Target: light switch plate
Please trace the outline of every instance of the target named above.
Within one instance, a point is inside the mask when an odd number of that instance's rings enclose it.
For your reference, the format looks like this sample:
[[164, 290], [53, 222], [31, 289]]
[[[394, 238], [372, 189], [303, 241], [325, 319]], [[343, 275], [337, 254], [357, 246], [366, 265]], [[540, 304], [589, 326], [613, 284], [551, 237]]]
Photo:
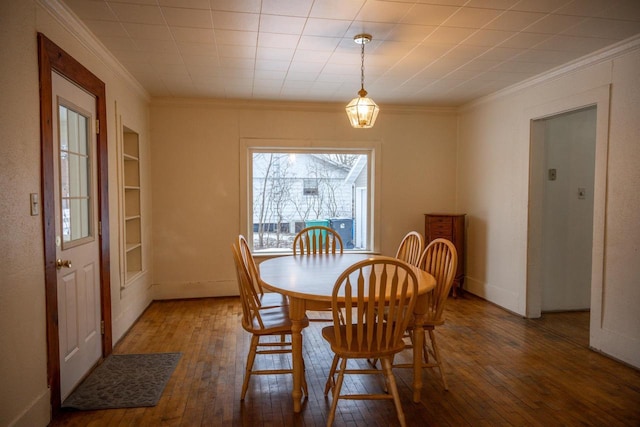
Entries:
[[31, 216], [35, 216], [39, 215], [39, 209], [40, 211], [39, 204], [40, 206], [39, 198], [39, 194], [37, 193], [30, 193], [30, 202]]
[[584, 188], [578, 188], [578, 199], [585, 199], [586, 195], [586, 189]]

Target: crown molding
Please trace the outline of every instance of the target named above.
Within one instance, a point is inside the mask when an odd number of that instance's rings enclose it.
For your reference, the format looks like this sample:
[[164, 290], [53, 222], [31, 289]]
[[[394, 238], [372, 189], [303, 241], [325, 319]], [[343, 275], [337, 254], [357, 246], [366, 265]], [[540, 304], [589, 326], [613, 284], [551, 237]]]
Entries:
[[540, 84], [566, 76], [572, 73], [603, 62], [608, 61], [616, 57], [623, 55], [640, 47], [640, 35], [637, 35], [599, 50], [595, 52], [543, 73], [526, 80], [477, 99], [463, 105], [458, 108], [459, 112], [466, 111], [491, 101], [497, 100], [514, 93]]
[[58, 0], [36, 0], [36, 3], [46, 11], [72, 35], [86, 48], [102, 62], [112, 71], [123, 78], [138, 94], [148, 101], [150, 100], [150, 95], [144, 88], [115, 57], [96, 37], [86, 26], [65, 4]]
[[[241, 109], [291, 111], [319, 112], [344, 113], [345, 104], [332, 102], [312, 102], [264, 100], [231, 99], [209, 98], [162, 97], [155, 97], [151, 99], [151, 105], [162, 106], [194, 106], [214, 108], [230, 108]], [[427, 113], [436, 114], [456, 114], [457, 111], [455, 107], [409, 106], [402, 105], [391, 104], [382, 106], [380, 111], [388, 113], [411, 114], [423, 114]]]

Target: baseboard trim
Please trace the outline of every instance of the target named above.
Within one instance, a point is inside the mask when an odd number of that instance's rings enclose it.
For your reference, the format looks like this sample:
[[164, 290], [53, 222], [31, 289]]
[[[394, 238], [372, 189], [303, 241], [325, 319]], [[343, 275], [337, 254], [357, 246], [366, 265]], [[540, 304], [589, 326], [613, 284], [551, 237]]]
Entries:
[[238, 289], [236, 281], [219, 281], [176, 283], [163, 283], [153, 284], [151, 291], [152, 299], [156, 300], [171, 299], [179, 299], [200, 298], [213, 297], [234, 296], [238, 295]]

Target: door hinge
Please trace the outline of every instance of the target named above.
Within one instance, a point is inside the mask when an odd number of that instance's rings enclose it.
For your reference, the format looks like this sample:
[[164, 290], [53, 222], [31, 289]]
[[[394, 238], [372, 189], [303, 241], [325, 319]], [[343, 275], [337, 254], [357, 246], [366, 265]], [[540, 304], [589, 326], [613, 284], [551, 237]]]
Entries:
[[98, 224], [98, 235], [101, 236], [102, 236], [102, 228], [101, 221], [99, 221]]
[[104, 321], [101, 321], [100, 326], [101, 334], [104, 335], [105, 331], [105, 325]]
[[99, 119], [96, 119], [96, 134], [99, 134], [100, 132], [100, 123]]

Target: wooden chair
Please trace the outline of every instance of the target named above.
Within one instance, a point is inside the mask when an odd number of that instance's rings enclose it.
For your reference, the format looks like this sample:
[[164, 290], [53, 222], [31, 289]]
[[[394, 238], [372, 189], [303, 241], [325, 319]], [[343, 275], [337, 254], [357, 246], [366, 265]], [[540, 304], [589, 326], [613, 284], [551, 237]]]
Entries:
[[411, 231], [405, 235], [399, 246], [395, 257], [417, 267], [424, 249], [424, 237], [419, 233], [415, 231]]
[[[293, 244], [293, 254], [307, 255], [343, 253], [343, 243], [340, 235], [334, 230], [328, 227], [322, 226], [311, 226], [303, 229], [295, 236]], [[330, 321], [330, 318], [320, 317], [311, 317], [309, 321], [320, 322], [325, 322]], [[331, 312], [328, 308], [325, 312]]]
[[273, 292], [265, 292], [261, 285], [258, 266], [256, 264], [246, 239], [243, 235], [239, 235], [237, 244], [241, 257], [241, 259], [245, 267], [250, 274], [253, 285], [253, 293], [261, 309], [266, 308], [279, 307], [284, 305], [288, 305], [288, 300], [285, 295]]
[[[444, 324], [444, 308], [455, 277], [457, 265], [457, 252], [453, 242], [439, 237], [428, 244], [421, 257], [419, 267], [423, 269], [435, 277], [437, 286], [428, 294], [428, 305], [424, 320], [423, 331], [416, 331], [424, 334], [428, 332], [429, 341], [425, 335], [423, 352], [424, 358], [423, 368], [438, 368], [440, 376], [444, 389], [448, 391], [448, 387], [443, 368], [443, 360], [436, 341], [435, 328]], [[412, 316], [407, 329], [412, 337], [414, 330], [414, 320]], [[414, 364], [394, 364], [393, 368], [412, 368]], [[412, 344], [405, 347], [412, 348]]]
[[[393, 399], [401, 427], [405, 425], [405, 419], [392, 369], [393, 356], [404, 349], [405, 344], [402, 338], [412, 314], [418, 291], [418, 279], [407, 264], [394, 258], [385, 257], [361, 261], [349, 267], [337, 280], [334, 286], [332, 297], [333, 325], [323, 328], [322, 335], [329, 343], [335, 354], [325, 388], [325, 397], [332, 390], [333, 399], [326, 426], [331, 426], [334, 420], [338, 400], [343, 399], [367, 400], [372, 399]], [[385, 389], [381, 393], [365, 394], [340, 394], [345, 374], [383, 374], [385, 379]], [[367, 359], [380, 358], [383, 369], [347, 369], [348, 359]], [[386, 310], [388, 322], [375, 314]], [[340, 361], [340, 370], [336, 369]], [[335, 381], [336, 371], [338, 376]]]
[[335, 254], [336, 252], [343, 253], [343, 243], [341, 237], [334, 229], [323, 226], [311, 226], [303, 229], [295, 236], [293, 244], [293, 254], [309, 255], [322, 254]]
[[[405, 235], [400, 244], [396, 253], [395, 258], [417, 267], [421, 258], [424, 248], [424, 239], [421, 234], [415, 231], [411, 231]], [[369, 361], [374, 367], [377, 363], [377, 359], [369, 360]]]
[[[293, 369], [284, 369], [254, 370], [253, 365], [257, 355], [271, 354], [292, 353], [291, 341], [261, 341], [261, 338], [276, 336], [291, 335], [291, 322], [287, 306], [267, 308], [261, 308], [254, 291], [255, 289], [250, 272], [246, 269], [239, 248], [234, 244], [232, 248], [242, 306], [242, 327], [251, 334], [250, 350], [247, 359], [241, 395], [241, 400], [244, 400], [248, 387], [251, 375], [293, 374]], [[308, 397], [308, 392], [306, 380], [303, 373], [302, 384], [303, 394]], [[304, 327], [309, 326], [307, 321]]]

